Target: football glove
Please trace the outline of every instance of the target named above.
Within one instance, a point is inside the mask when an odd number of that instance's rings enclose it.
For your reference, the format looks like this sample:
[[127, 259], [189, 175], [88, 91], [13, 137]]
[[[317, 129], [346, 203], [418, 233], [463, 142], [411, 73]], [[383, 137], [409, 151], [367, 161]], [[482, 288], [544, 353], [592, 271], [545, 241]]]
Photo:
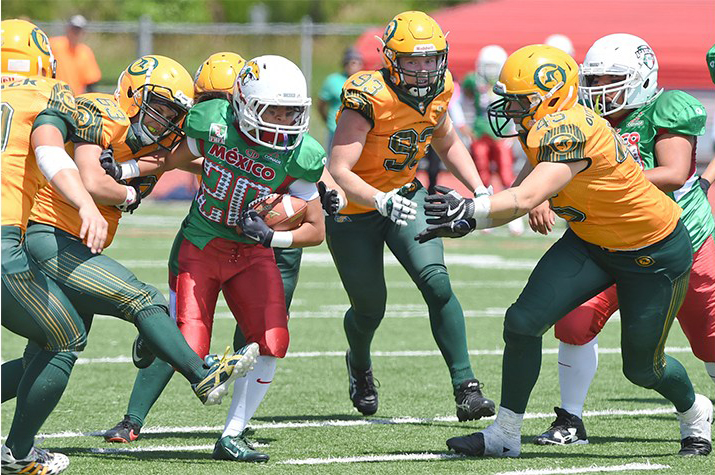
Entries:
[[139, 207], [142, 197], [142, 193], [140, 187], [140, 180], [130, 180], [126, 186], [130, 190], [126, 201], [122, 204], [116, 206], [119, 210], [123, 212], [127, 212], [131, 214]]
[[264, 220], [260, 216], [256, 210], [252, 209], [247, 209], [239, 216], [238, 225], [245, 235], [249, 238], [266, 247], [271, 247], [271, 242], [273, 238], [274, 231], [268, 227]]
[[113, 148], [111, 145], [106, 149], [102, 150], [100, 157], [100, 164], [104, 170], [106, 174], [110, 175], [116, 182], [122, 179], [122, 171], [121, 167], [118, 162], [114, 159], [113, 152]]
[[711, 184], [708, 180], [702, 177], [700, 177], [698, 181], [698, 183], [701, 188], [705, 193], [707, 196]]
[[474, 200], [462, 197], [457, 191], [440, 185], [436, 185], [435, 190], [437, 194], [430, 195], [425, 198], [425, 215], [432, 218], [427, 219], [427, 224], [443, 224], [465, 219], [473, 219], [475, 212], [475, 207]]
[[464, 236], [476, 229], [476, 220], [472, 218], [460, 219], [446, 223], [428, 226], [425, 230], [418, 234], [414, 239], [422, 243], [426, 242], [437, 237], [459, 238]]
[[320, 181], [318, 183], [318, 189], [322, 206], [325, 213], [329, 216], [333, 216], [345, 207], [346, 203], [342, 196], [335, 190], [327, 188], [324, 182]]
[[384, 192], [378, 191], [373, 198], [375, 206], [378, 212], [400, 226], [407, 226], [407, 220], [415, 220], [417, 204], [403, 195], [413, 190], [414, 186], [411, 182], [399, 188], [394, 189], [388, 192]]

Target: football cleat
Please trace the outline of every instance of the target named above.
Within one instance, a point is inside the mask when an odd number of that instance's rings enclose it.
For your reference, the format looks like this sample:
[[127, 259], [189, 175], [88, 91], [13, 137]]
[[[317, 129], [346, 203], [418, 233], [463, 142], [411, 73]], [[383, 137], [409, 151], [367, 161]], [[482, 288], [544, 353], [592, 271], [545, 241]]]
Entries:
[[63, 454], [49, 451], [33, 446], [27, 456], [21, 459], [17, 459], [13, 456], [12, 452], [6, 445], [2, 445], [1, 452], [1, 472], [3, 475], [20, 474], [30, 474], [53, 475], [61, 473], [68, 467], [70, 462], [68, 457]]
[[209, 372], [205, 378], [201, 381], [191, 385], [194, 392], [204, 405], [215, 405], [220, 404], [224, 395], [228, 392], [228, 388], [234, 380], [240, 377], [244, 377], [253, 368], [259, 353], [259, 347], [257, 343], [250, 343], [229, 356], [230, 349], [228, 347], [223, 357], [219, 358], [215, 355], [207, 355], [204, 360], [206, 365], [209, 366]]
[[140, 424], [133, 423], [126, 414], [123, 419], [115, 426], [105, 432], [104, 437], [106, 442], [121, 443], [129, 443], [138, 439], [141, 428]]
[[706, 397], [696, 393], [695, 401], [692, 407], [688, 410], [682, 413], [676, 412], [676, 416], [680, 422], [681, 444], [679, 455], [686, 456], [707, 455], [712, 451], [711, 434], [711, 426], [713, 422], [713, 406], [710, 400]]
[[220, 460], [241, 461], [248, 462], [267, 462], [269, 459], [269, 455], [255, 450], [253, 443], [246, 438], [247, 429], [235, 436], [226, 436], [221, 438], [216, 442], [212, 456], [213, 459]]
[[510, 439], [499, 426], [493, 424], [481, 431], [465, 436], [455, 437], [448, 439], [446, 443], [448, 448], [459, 454], [475, 457], [489, 456], [498, 457], [519, 457], [521, 449], [521, 443], [520, 439]]
[[132, 361], [135, 367], [141, 369], [149, 367], [154, 361], [156, 357], [150, 349], [143, 337], [139, 334], [135, 339], [132, 346]]
[[472, 420], [477, 420], [483, 417], [493, 416], [495, 413], [495, 403], [484, 397], [481, 390], [483, 386], [476, 378], [462, 382], [455, 390], [455, 398], [458, 420], [461, 422]]
[[376, 413], [378, 408], [378, 394], [376, 388], [379, 384], [376, 386], [372, 371], [372, 367], [363, 371], [357, 370], [352, 368], [350, 362], [350, 351], [346, 351], [346, 362], [349, 378], [349, 395], [354, 407], [364, 415], [372, 415]]
[[558, 407], [554, 407], [557, 416], [548, 430], [534, 439], [534, 443], [538, 445], [570, 445], [587, 444], [589, 443], [582, 419], [568, 412], [564, 409]]

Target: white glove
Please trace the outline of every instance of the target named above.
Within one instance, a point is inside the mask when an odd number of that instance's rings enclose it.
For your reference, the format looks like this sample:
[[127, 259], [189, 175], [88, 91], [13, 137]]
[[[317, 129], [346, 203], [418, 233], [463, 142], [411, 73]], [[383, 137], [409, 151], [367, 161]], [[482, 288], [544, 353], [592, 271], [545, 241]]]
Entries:
[[407, 226], [407, 220], [415, 220], [417, 204], [411, 200], [399, 194], [401, 192], [405, 193], [412, 189], [411, 184], [406, 184], [399, 188], [394, 189], [388, 192], [384, 192], [378, 191], [373, 198], [377, 211], [382, 215], [388, 218], [396, 224], [400, 226]]

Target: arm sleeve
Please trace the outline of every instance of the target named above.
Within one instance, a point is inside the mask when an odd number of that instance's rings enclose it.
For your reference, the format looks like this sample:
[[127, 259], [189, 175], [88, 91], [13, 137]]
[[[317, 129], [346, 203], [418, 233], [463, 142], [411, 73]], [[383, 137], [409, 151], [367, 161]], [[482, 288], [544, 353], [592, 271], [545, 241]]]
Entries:
[[62, 134], [63, 139], [66, 143], [69, 139], [72, 131], [74, 131], [74, 126], [72, 123], [68, 123], [66, 116], [57, 114], [53, 111], [49, 110], [45, 110], [37, 116], [32, 127], [33, 132], [39, 126], [47, 124], [51, 125], [58, 129]]
[[288, 187], [288, 191], [290, 195], [300, 198], [306, 201], [310, 201], [316, 199], [319, 195], [317, 187], [315, 183], [311, 182], [301, 179], [297, 179]]
[[202, 155], [197, 139], [190, 137], [186, 137], [188, 147], [191, 153], [196, 157], [201, 157]]

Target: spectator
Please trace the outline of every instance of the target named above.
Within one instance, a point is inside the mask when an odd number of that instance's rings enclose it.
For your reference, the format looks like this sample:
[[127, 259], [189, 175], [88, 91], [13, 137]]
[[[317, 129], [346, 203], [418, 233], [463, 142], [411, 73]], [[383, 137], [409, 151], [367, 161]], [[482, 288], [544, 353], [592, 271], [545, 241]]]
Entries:
[[101, 72], [90, 47], [82, 42], [85, 32], [87, 21], [83, 15], [74, 15], [69, 19], [66, 30], [66, 36], [54, 37], [49, 40], [54, 55], [57, 61], [57, 78], [68, 83], [75, 95], [93, 91], [93, 87], [101, 78]]
[[362, 55], [354, 48], [350, 47], [345, 50], [342, 63], [343, 67], [343, 71], [329, 75], [325, 80], [319, 93], [318, 110], [328, 129], [327, 143], [326, 150], [330, 150], [334, 133], [336, 128], [336, 115], [341, 103], [341, 94], [343, 85], [348, 78], [359, 71], [363, 68], [363, 60]]

